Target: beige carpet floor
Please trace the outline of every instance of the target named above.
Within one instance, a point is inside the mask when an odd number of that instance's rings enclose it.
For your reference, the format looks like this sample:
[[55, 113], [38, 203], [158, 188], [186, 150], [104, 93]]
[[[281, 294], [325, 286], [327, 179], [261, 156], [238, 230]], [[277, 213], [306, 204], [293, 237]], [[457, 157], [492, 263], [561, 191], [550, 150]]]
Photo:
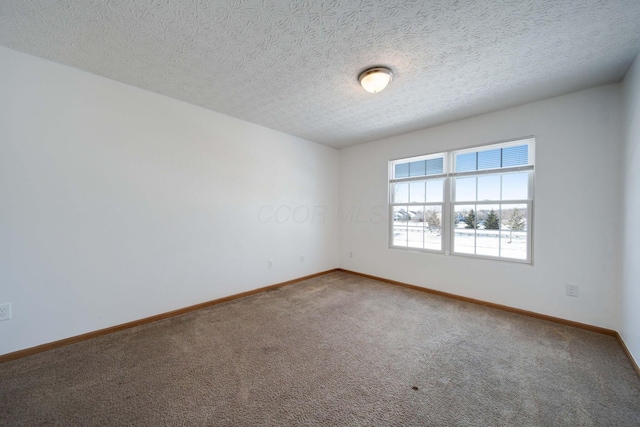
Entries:
[[268, 426], [293, 425], [388, 426], [640, 426], [640, 382], [615, 338], [398, 287], [338, 271], [296, 284], [0, 365], [0, 425], [18, 426], [57, 425], [123, 425], [172, 426], [177, 425]]

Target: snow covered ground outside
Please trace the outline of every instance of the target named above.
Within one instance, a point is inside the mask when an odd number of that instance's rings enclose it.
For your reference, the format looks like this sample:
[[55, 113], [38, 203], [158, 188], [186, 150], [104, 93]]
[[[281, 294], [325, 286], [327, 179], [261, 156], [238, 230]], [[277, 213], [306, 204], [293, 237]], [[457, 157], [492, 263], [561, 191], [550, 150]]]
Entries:
[[[453, 253], [470, 254], [526, 260], [527, 242], [527, 231], [515, 231], [511, 234], [509, 230], [480, 230], [456, 228], [454, 234]], [[442, 249], [442, 238], [439, 228], [425, 228], [421, 225], [415, 226], [400, 222], [394, 224], [393, 241], [393, 246], [427, 249], [439, 251]]]

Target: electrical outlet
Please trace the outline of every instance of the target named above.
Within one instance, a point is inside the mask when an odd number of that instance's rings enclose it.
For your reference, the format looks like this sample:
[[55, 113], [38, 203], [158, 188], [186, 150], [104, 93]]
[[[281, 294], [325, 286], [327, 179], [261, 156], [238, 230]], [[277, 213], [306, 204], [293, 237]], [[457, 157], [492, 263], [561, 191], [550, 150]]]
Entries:
[[353, 251], [350, 251], [350, 258], [353, 258]]
[[273, 262], [272, 260], [268, 260], [268, 269], [273, 269]]
[[5, 304], [0, 304], [0, 321], [5, 320], [10, 320], [11, 318], [11, 306], [10, 302]]
[[579, 295], [579, 289], [578, 285], [567, 283], [566, 284], [566, 295], [574, 297], [578, 297]]
[[300, 263], [304, 263], [304, 256], [300, 256]]

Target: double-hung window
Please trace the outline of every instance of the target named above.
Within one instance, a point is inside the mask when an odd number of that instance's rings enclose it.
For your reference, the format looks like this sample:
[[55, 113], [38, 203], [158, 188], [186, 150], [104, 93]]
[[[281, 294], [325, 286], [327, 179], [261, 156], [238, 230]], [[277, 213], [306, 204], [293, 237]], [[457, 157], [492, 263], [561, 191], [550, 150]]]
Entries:
[[406, 161], [392, 163], [392, 176], [390, 185], [392, 245], [398, 247], [405, 247], [438, 251], [443, 251], [442, 232], [442, 226], [446, 171], [446, 154], [441, 154], [413, 158]]
[[452, 254], [511, 260], [530, 263], [532, 250], [531, 240], [534, 172], [534, 138], [527, 138], [510, 142], [398, 160], [390, 162], [390, 246], [394, 248], [408, 248]]

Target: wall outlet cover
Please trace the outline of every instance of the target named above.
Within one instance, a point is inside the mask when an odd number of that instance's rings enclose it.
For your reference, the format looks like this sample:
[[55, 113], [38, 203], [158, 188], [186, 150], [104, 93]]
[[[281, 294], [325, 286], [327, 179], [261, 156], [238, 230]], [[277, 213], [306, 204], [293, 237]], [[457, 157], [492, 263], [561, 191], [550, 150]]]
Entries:
[[11, 305], [10, 303], [6, 303], [4, 304], [0, 304], [0, 321], [5, 320], [10, 320], [11, 318]]
[[566, 286], [566, 295], [574, 297], [578, 297], [579, 295], [579, 289], [578, 285], [567, 283]]

